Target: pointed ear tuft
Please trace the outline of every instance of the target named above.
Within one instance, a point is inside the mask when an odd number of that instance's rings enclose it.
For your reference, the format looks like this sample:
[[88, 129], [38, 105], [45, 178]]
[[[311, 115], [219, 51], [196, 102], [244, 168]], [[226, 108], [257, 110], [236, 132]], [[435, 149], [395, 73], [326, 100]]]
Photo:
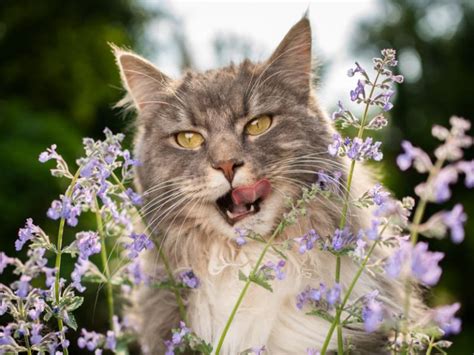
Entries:
[[110, 44], [118, 66], [123, 85], [132, 99], [137, 110], [141, 111], [158, 99], [159, 95], [165, 91], [170, 87], [172, 80], [160, 71], [150, 62], [138, 55], [130, 51], [118, 47], [113, 44]]
[[272, 72], [280, 71], [281, 75], [285, 80], [298, 86], [299, 88], [308, 90], [310, 88], [312, 65], [311, 49], [312, 47], [312, 40], [310, 23], [305, 12], [305, 16], [291, 28], [272, 55], [268, 61], [270, 67]]

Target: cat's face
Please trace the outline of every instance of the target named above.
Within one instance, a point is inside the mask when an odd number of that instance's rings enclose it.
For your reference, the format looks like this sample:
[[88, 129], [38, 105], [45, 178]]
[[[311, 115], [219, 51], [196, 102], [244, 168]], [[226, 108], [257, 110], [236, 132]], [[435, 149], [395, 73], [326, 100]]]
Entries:
[[235, 237], [235, 228], [240, 227], [264, 234], [271, 232], [285, 208], [287, 197], [295, 197], [301, 188], [315, 181], [315, 171], [325, 167], [325, 152], [330, 139], [327, 127], [311, 96], [311, 34], [308, 19], [303, 19], [293, 27], [268, 61], [255, 64], [247, 61], [237, 66], [231, 66], [202, 73], [189, 72], [181, 80], [172, 80], [160, 72], [151, 64], [138, 56], [117, 49], [116, 54], [124, 83], [139, 113], [135, 152], [142, 164], [138, 169], [138, 181], [143, 191], [146, 203], [142, 210], [151, 228], [165, 233], [170, 224], [179, 225], [189, 224], [204, 225], [227, 237]]

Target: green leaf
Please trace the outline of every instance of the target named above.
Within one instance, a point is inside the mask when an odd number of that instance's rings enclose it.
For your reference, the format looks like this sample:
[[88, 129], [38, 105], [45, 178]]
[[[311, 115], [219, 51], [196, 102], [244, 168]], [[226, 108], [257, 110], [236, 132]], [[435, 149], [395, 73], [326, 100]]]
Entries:
[[315, 309], [305, 314], [310, 315], [311, 315], [319, 317], [331, 323], [333, 323], [334, 319], [334, 317], [327, 312], [323, 310], [317, 309]]
[[249, 277], [249, 279], [253, 282], [270, 291], [271, 292], [273, 292], [273, 290], [270, 284], [267, 280], [260, 276], [259, 275], [251, 274]]
[[248, 277], [240, 270], [239, 269], [238, 276], [240, 281], [247, 281], [248, 279]]
[[68, 317], [65, 319], [64, 320], [67, 325], [74, 330], [77, 330], [77, 322], [73, 314], [69, 312], [67, 312]]
[[108, 282], [104, 275], [92, 274], [87, 274], [82, 277], [82, 281], [90, 283], [99, 283], [99, 284]]
[[67, 310], [69, 311], [73, 311], [80, 307], [82, 304], [84, 300], [84, 298], [79, 296], [74, 296], [71, 301], [67, 306]]

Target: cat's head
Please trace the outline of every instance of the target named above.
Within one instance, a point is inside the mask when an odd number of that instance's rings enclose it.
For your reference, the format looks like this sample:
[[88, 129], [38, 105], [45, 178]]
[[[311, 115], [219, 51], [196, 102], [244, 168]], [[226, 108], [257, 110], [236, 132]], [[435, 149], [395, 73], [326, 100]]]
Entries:
[[146, 201], [143, 211], [151, 228], [165, 232], [170, 224], [176, 226], [205, 225], [224, 237], [235, 237], [235, 227], [250, 229], [258, 233], [267, 234], [272, 230], [285, 209], [288, 197], [293, 198], [316, 179], [316, 172], [331, 166], [326, 153], [331, 134], [325, 119], [317, 106], [312, 90], [311, 28], [307, 18], [302, 18], [288, 33], [268, 60], [260, 63], [245, 61], [240, 64], [202, 72], [188, 71], [181, 79], [171, 79], [146, 60], [130, 52], [115, 48], [115, 53], [124, 85], [138, 114], [135, 147], [136, 158], [143, 164], [137, 169], [137, 179]]

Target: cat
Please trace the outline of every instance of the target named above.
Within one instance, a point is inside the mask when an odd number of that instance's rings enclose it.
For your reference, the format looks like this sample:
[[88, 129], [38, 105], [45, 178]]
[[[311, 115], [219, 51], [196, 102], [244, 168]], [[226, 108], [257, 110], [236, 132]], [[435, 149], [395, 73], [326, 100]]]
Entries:
[[[348, 163], [346, 159], [330, 157], [327, 153], [334, 131], [314, 92], [311, 24], [305, 16], [291, 28], [268, 60], [258, 63], [246, 60], [239, 64], [202, 72], [188, 71], [179, 79], [171, 79], [145, 59], [130, 51], [114, 47], [114, 52], [127, 96], [118, 105], [129, 106], [137, 112], [134, 152], [141, 164], [136, 171], [136, 187], [143, 195], [146, 203], [144, 213], [150, 231], [168, 258], [174, 272], [192, 269], [199, 279], [199, 287], [188, 292], [185, 302], [189, 327], [199, 336], [215, 347], [243, 285], [237, 276], [240, 269], [247, 275], [263, 248], [261, 243], [250, 241], [242, 247], [235, 244], [236, 228], [253, 231], [268, 238], [287, 209], [287, 198], [299, 198], [302, 187], [311, 185], [321, 170], [333, 175], [340, 171], [343, 185], [347, 179]], [[321, 282], [331, 286], [334, 282], [335, 257], [327, 252], [312, 250], [304, 255], [290, 249], [283, 280], [272, 282], [273, 292], [252, 284], [229, 330], [220, 354], [237, 354], [249, 348], [264, 345], [267, 354], [305, 354], [308, 348], [321, 349], [331, 323], [323, 319], [307, 315], [296, 307], [296, 296], [308, 285], [318, 287]], [[130, 313], [136, 325], [144, 353], [164, 354], [164, 341], [179, 321], [178, 308], [173, 293], [143, 286], [134, 296]], [[288, 228], [278, 237], [280, 241], [302, 235], [313, 227], [320, 236], [330, 236], [338, 226], [342, 207], [340, 202], [318, 197], [312, 202], [307, 215]], [[380, 290], [380, 298], [392, 311], [400, 313], [403, 298], [401, 284], [384, 276], [364, 273], [354, 289], [352, 299], [360, 297], [375, 289]], [[381, 333], [366, 333], [361, 325], [343, 328], [344, 339], [355, 347], [355, 353], [381, 353], [385, 335]], [[374, 184], [371, 174], [366, 168], [357, 165], [351, 196], [359, 196]], [[354, 233], [370, 224], [370, 212], [350, 206], [346, 223]], [[156, 278], [165, 277], [156, 249], [141, 260], [144, 269]], [[348, 257], [342, 257], [341, 285], [346, 289], [358, 266]], [[413, 315], [420, 314], [423, 306], [417, 294], [413, 292]], [[264, 260], [278, 260], [279, 256], [270, 250]], [[336, 335], [328, 348], [336, 350]]]

